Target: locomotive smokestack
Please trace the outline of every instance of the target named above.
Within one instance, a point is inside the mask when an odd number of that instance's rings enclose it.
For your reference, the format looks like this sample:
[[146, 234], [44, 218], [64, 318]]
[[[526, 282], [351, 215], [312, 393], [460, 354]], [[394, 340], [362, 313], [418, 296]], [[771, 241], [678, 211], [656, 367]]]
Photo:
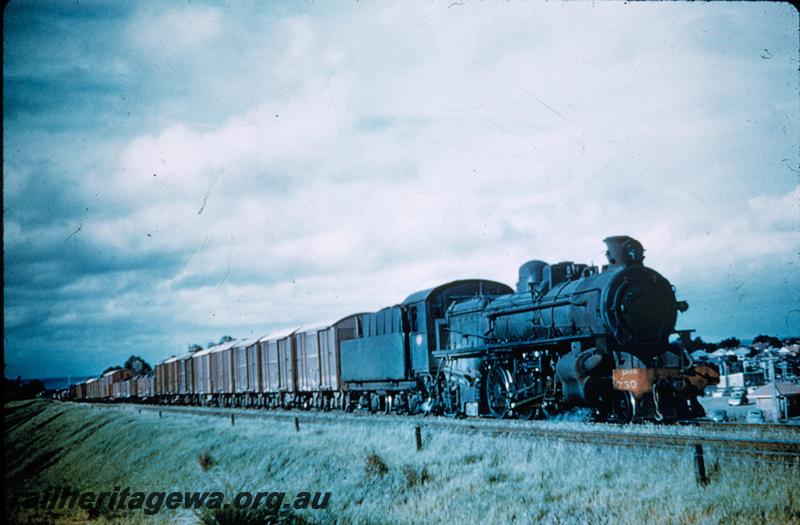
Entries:
[[644, 257], [644, 250], [642, 245], [636, 240], [628, 236], [613, 236], [603, 239], [607, 246], [607, 250], [606, 254], [610, 266], [619, 265], [627, 266], [642, 265]]
[[529, 292], [543, 280], [543, 274], [544, 268], [549, 265], [545, 262], [540, 260], [532, 260], [523, 264], [519, 269], [519, 277], [516, 291], [519, 293]]

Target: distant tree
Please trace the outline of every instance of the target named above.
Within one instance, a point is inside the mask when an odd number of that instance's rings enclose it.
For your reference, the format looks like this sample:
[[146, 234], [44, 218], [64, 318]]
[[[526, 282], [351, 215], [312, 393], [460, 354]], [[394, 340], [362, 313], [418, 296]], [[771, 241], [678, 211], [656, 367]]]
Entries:
[[234, 340], [234, 337], [227, 335], [223, 335], [220, 339], [218, 343], [220, 345], [224, 343], [229, 342]]
[[198, 351], [203, 350], [203, 347], [198, 344], [194, 343], [189, 345], [188, 350], [191, 354]]
[[135, 355], [131, 355], [125, 362], [123, 368], [130, 370], [137, 375], [146, 375], [152, 373], [152, 368], [150, 364], [146, 362], [143, 358]]
[[19, 377], [17, 377], [16, 382], [4, 377], [4, 396], [6, 400], [30, 399], [36, 397], [40, 394], [45, 391], [45, 386], [43, 382], [39, 380], [34, 380], [24, 381]]
[[761, 343], [765, 343], [772, 347], [776, 348], [780, 348], [782, 345], [782, 341], [776, 337], [772, 336], [763, 335], [759, 335], [753, 339], [753, 343], [756, 344]]
[[45, 386], [43, 382], [39, 380], [31, 380], [24, 385], [23, 388], [28, 397], [34, 397], [45, 390]]
[[741, 345], [740, 340], [734, 337], [730, 337], [723, 340], [719, 343], [719, 347], [726, 349], [735, 348]]
[[101, 374], [102, 375], [110, 371], [122, 369], [123, 368], [117, 365], [118, 366], [110, 366], [104, 370]]
[[701, 337], [696, 337], [692, 342], [691, 347], [692, 351], [702, 350], [710, 353], [716, 350], [717, 346], [713, 343], [705, 342]]

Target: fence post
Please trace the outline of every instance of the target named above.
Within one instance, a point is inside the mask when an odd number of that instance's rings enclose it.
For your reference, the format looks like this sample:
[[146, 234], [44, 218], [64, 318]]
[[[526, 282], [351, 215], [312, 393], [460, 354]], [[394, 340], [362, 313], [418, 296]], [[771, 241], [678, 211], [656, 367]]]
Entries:
[[231, 422], [231, 426], [235, 426], [235, 417], [233, 413], [231, 413], [230, 418]]
[[422, 449], [422, 441], [421, 430], [420, 426], [415, 426], [415, 430], [416, 450], [419, 451]]
[[694, 452], [696, 472], [696, 477], [698, 485], [704, 486], [708, 483], [708, 479], [707, 479], [704, 461], [703, 448], [701, 444], [695, 444], [694, 447]]
[[300, 430], [299, 418], [297, 417], [294, 418], [294, 423], [296, 432], [299, 432]]

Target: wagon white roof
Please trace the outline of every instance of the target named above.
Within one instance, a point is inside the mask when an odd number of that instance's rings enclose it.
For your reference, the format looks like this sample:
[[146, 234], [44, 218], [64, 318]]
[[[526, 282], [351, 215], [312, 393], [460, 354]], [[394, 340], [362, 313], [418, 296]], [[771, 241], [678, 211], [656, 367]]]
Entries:
[[329, 328], [335, 323], [328, 321], [326, 322], [314, 323], [307, 326], [301, 327], [297, 330], [304, 333], [309, 332], [315, 332]]
[[266, 335], [259, 339], [259, 342], [264, 342], [270, 340], [275, 340], [282, 339], [286, 337], [291, 335], [300, 329], [300, 326], [298, 326], [290, 329], [286, 329], [274, 332]]
[[113, 369], [115, 370], [111, 370], [103, 374], [103, 377], [109, 376], [118, 371], [120, 371], [123, 369]]
[[159, 364], [166, 364], [171, 363], [178, 360], [178, 358], [177, 356], [173, 356], [167, 359], [166, 359]]
[[206, 349], [201, 350], [192, 354], [192, 357], [195, 358], [207, 355], [217, 348], [217, 346], [213, 346]]
[[99, 377], [94, 377], [96, 378], [91, 378], [86, 381], [86, 384], [95, 382], [99, 380]]
[[211, 348], [211, 352], [218, 352], [227, 350], [231, 348], [236, 345], [239, 341], [233, 340], [234, 341], [229, 341]]
[[237, 343], [233, 346], [236, 348], [245, 348], [253, 345], [259, 342], [264, 335], [258, 335], [260, 336], [255, 336], [235, 342]]

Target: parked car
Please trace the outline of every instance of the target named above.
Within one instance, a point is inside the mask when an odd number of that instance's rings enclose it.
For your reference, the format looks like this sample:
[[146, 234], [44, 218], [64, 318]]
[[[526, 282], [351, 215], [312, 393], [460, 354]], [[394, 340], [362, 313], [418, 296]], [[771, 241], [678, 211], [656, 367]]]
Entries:
[[708, 414], [708, 418], [712, 421], [720, 423], [720, 422], [724, 422], [728, 420], [727, 413], [725, 410], [717, 409], [718, 410], [713, 410]]
[[737, 390], [732, 393], [728, 400], [728, 405], [733, 406], [748, 405], [748, 399], [745, 390]]
[[764, 415], [762, 411], [758, 409], [753, 409], [748, 411], [746, 418], [747, 423], [764, 423], [765, 421]]

